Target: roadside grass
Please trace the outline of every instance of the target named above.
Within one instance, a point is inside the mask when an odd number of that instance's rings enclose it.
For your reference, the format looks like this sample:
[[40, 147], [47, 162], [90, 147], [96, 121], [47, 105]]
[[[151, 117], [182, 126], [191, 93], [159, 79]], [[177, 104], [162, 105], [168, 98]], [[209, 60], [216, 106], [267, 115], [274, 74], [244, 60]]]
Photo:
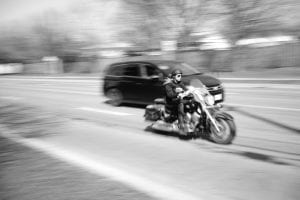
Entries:
[[25, 104], [8, 102], [0, 100], [0, 126], [4, 127], [10, 130], [13, 134], [17, 134], [20, 136], [28, 138], [33, 137], [49, 136], [58, 133], [58, 129], [65, 125], [66, 119], [57, 115], [43, 110], [39, 108], [29, 106]]

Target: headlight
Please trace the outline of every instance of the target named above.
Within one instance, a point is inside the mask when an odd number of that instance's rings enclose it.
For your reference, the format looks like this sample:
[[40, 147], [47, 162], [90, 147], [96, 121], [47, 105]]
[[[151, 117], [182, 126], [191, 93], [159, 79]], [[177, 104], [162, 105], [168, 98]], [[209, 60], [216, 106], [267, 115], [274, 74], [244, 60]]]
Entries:
[[214, 97], [211, 95], [206, 95], [205, 97], [205, 101], [207, 105], [211, 106], [214, 105], [215, 101], [214, 102]]
[[196, 89], [192, 86], [187, 86], [185, 87], [189, 90], [193, 90]]

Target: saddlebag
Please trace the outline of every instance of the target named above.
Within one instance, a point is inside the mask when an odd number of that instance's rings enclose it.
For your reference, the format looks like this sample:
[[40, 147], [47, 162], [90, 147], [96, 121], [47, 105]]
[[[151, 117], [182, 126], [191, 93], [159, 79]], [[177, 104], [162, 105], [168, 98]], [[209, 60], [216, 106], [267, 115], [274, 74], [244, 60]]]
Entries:
[[150, 121], [156, 121], [160, 119], [161, 117], [161, 111], [162, 105], [148, 105], [146, 108], [144, 116], [145, 118], [145, 120]]

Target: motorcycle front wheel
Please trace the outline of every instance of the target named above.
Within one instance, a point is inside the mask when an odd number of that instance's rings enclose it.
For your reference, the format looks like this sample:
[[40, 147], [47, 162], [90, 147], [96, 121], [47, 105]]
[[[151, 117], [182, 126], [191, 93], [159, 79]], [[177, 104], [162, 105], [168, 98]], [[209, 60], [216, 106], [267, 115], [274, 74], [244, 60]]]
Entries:
[[236, 131], [236, 127], [234, 121], [232, 120], [216, 116], [216, 124], [217, 124], [220, 131], [218, 131], [211, 123], [210, 128], [210, 139], [214, 142], [218, 144], [231, 144], [233, 140], [235, 137]]

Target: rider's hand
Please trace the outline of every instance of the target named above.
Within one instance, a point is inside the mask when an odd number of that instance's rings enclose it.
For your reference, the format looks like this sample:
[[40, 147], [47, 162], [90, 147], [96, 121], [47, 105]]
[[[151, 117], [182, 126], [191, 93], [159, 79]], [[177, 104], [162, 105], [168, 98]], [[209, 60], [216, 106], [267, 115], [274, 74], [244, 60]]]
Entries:
[[179, 93], [177, 97], [181, 99], [186, 95], [184, 93], [180, 93], [180, 95]]
[[176, 93], [180, 93], [183, 92], [183, 89], [179, 87], [175, 89]]

